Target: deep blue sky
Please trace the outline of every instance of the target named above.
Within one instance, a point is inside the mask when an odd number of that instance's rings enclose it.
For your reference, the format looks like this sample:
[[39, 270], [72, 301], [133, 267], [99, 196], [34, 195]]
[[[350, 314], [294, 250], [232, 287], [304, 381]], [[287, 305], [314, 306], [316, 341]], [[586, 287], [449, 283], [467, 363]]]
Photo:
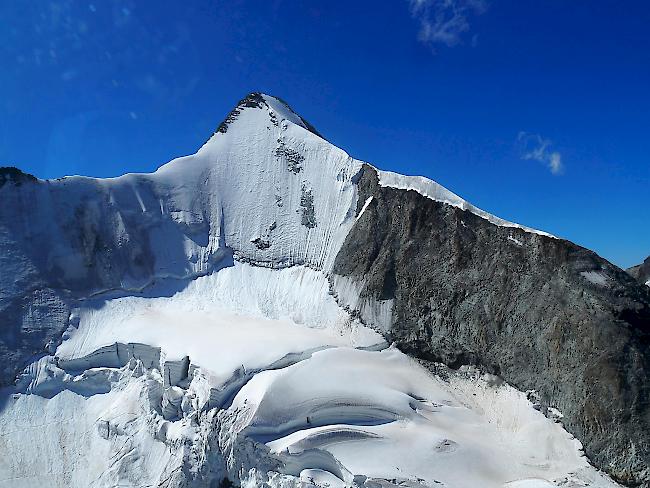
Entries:
[[386, 169], [433, 178], [478, 206], [507, 219], [549, 231], [590, 248], [622, 267], [637, 263], [650, 253], [649, 186], [650, 182], [650, 5], [647, 1], [561, 0], [465, 0], [321, 1], [158, 1], [34, 2], [25, 0], [0, 2], [0, 165], [14, 165], [43, 178], [74, 174], [109, 177], [132, 171], [151, 171], [176, 156], [192, 153], [204, 142], [232, 106], [249, 91], [261, 91], [282, 97], [331, 141], [354, 156]]

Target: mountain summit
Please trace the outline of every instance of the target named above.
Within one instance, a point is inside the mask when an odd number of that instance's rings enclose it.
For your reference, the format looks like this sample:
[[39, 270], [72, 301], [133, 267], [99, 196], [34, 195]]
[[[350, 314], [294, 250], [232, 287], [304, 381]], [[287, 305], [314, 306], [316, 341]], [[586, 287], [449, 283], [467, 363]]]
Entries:
[[388, 173], [351, 157], [322, 138], [309, 123], [278, 98], [254, 92], [241, 100], [196, 154], [173, 160], [151, 174], [130, 174], [104, 180], [77, 176], [45, 181], [7, 173], [0, 186], [0, 358], [0, 385], [5, 387], [0, 423], [5, 449], [13, 455], [0, 461], [0, 477], [28, 487], [46, 481], [54, 486], [217, 486], [225, 480], [248, 486], [365, 486], [531, 487], [568, 485], [610, 487], [617, 484], [588, 464], [583, 455], [618, 482], [647, 487], [650, 482], [650, 289], [590, 251], [565, 240], [499, 218], [477, 208], [431, 180]]

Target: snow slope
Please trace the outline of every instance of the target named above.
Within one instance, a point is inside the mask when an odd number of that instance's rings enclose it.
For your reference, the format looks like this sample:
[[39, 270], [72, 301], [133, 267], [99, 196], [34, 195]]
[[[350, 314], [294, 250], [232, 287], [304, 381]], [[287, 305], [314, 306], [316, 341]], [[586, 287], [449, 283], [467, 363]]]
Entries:
[[[72, 309], [62, 341], [31, 361], [12, 390], [3, 392], [0, 414], [0, 453], [0, 487], [218, 486], [225, 477], [245, 487], [336, 486], [387, 486], [468, 487], [617, 486], [589, 465], [578, 442], [514, 388], [471, 370], [452, 372], [441, 366], [431, 371], [385, 343], [379, 332], [390, 326], [390, 302], [364, 313], [365, 324], [339, 304], [352, 302], [356, 293], [351, 283], [330, 283], [328, 273], [349, 229], [371, 203], [370, 198], [357, 216], [357, 180], [363, 164], [321, 138], [307, 123], [276, 98], [255, 94], [245, 98], [196, 154], [171, 161], [151, 175], [131, 174], [104, 180], [80, 177], [26, 184], [18, 191], [0, 188], [8, 205], [33, 218], [29, 221], [1, 220], [0, 246], [9, 265], [15, 262], [65, 291], [62, 299]], [[413, 189], [431, 198], [471, 211], [497, 225], [515, 226], [479, 210], [429, 180], [380, 172], [381, 185]], [[17, 297], [37, 283], [28, 272], [19, 284], [3, 283], [1, 299]], [[32, 313], [31, 324], [45, 319]]]
[[[246, 371], [260, 369], [291, 355], [335, 346], [370, 347], [383, 344], [384, 340], [378, 333], [363, 326], [338, 307], [329, 292], [329, 285], [323, 274], [302, 266], [275, 270], [235, 262], [234, 266], [190, 282], [186, 288], [170, 297], [151, 298], [127, 296], [108, 300], [96, 299], [75, 311], [76, 323], [64, 335], [65, 339], [55, 353], [62, 362], [91, 356], [94, 352], [118, 343], [133, 343], [146, 344], [163, 350], [165, 361], [180, 361], [187, 355], [190, 361], [211, 374], [210, 386], [221, 387], [242, 368]], [[100, 358], [89, 359], [89, 365], [105, 366]], [[215, 354], [215, 344], [227, 344]]]

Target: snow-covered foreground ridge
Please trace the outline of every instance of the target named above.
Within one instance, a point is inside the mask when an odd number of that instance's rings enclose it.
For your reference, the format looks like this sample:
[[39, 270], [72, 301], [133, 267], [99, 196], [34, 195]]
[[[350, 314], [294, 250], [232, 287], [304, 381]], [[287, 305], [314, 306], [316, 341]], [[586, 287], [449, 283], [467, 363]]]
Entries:
[[[0, 186], [6, 206], [31, 219], [17, 222], [0, 213], [1, 264], [13, 279], [0, 281], [1, 311], [21, 324], [16, 336], [27, 351], [42, 339], [43, 330], [53, 330], [46, 352], [32, 359], [13, 389], [6, 389], [0, 414], [0, 453], [0, 486], [146, 487], [220, 486], [225, 478], [241, 486], [486, 487], [616, 486], [587, 463], [579, 443], [556, 422], [562, 414], [537, 404], [535, 392], [521, 393], [491, 376], [466, 368], [457, 373], [431, 363], [426, 367], [385, 343], [381, 333], [391, 328], [391, 300], [360, 302], [358, 283], [330, 275], [336, 257], [350, 231], [372, 202], [359, 206], [357, 185], [364, 165], [320, 137], [313, 128], [275, 97], [253, 94], [244, 99], [197, 154], [172, 161], [150, 175], [131, 174], [104, 180], [76, 176], [55, 181], [22, 181], [19, 189]], [[521, 228], [486, 214], [429, 180], [378, 172], [380, 185], [417, 191], [427, 197], [471, 212], [497, 226]]]

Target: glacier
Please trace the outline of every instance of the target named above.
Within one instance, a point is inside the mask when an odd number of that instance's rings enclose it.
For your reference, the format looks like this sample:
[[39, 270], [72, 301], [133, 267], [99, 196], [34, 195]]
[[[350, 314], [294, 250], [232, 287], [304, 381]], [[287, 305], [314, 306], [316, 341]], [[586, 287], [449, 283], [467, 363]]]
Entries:
[[[335, 259], [351, 229], [373, 202], [369, 197], [357, 212], [359, 194], [356, 185], [365, 164], [329, 143], [281, 100], [261, 93], [245, 97], [196, 154], [172, 160], [153, 173], [98, 179], [78, 176], [0, 184], [4, 208], [0, 213], [0, 256], [4, 279], [0, 280], [0, 309], [6, 322], [20, 324], [3, 338], [6, 349], [14, 344], [9, 363], [24, 365], [14, 382], [6, 365], [0, 420], [0, 487], [115, 487], [230, 487], [449, 487], [613, 487], [619, 485], [589, 463], [579, 440], [562, 428], [561, 413], [539, 405], [534, 391], [522, 392], [493, 375], [467, 365], [456, 371], [438, 363], [413, 359], [385, 340], [391, 325], [391, 300], [373, 301], [360, 296], [363, 284], [332, 273]], [[379, 172], [380, 185], [415, 191], [431, 199], [466, 210], [495, 225], [541, 235], [548, 234], [497, 219], [429, 180]]]

